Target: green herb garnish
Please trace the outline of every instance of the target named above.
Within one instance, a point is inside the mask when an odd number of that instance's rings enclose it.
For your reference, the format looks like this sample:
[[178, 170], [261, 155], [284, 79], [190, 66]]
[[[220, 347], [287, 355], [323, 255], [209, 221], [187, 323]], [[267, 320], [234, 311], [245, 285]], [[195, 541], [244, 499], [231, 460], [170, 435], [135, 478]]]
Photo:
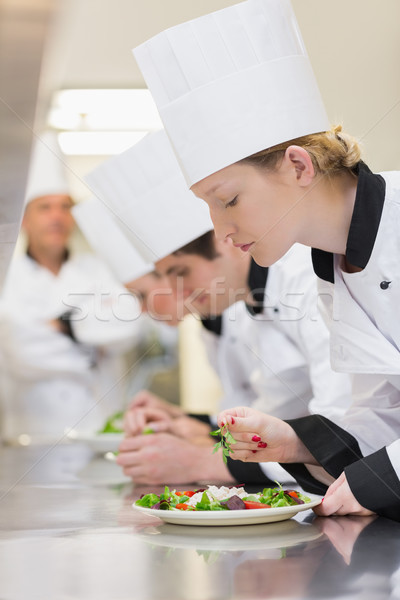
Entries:
[[227, 424], [224, 424], [221, 428], [211, 432], [210, 435], [215, 436], [220, 436], [220, 441], [214, 444], [213, 453], [217, 452], [222, 447], [223, 460], [226, 465], [227, 459], [229, 455], [233, 453], [231, 446], [236, 443], [236, 441], [231, 433], [228, 428]]

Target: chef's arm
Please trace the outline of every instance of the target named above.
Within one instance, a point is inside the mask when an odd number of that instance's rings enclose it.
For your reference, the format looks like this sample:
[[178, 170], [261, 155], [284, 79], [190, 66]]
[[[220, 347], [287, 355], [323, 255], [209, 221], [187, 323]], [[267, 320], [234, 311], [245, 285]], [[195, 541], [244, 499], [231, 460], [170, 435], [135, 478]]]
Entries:
[[64, 328], [66, 334], [76, 341], [85, 345], [97, 347], [112, 353], [119, 353], [128, 351], [141, 339], [145, 325], [141, 313], [140, 305], [137, 299], [121, 286], [113, 282], [103, 286], [105, 290], [95, 288], [93, 292], [88, 291], [83, 294], [75, 295], [71, 294], [68, 298], [68, 302], [64, 302], [65, 310], [59, 317], [58, 321]]

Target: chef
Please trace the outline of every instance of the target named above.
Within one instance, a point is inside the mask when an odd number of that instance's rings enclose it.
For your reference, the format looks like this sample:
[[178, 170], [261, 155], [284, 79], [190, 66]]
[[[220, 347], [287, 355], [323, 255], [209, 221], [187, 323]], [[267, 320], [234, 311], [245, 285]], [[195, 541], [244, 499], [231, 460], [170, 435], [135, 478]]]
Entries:
[[27, 240], [27, 252], [15, 258], [11, 265], [0, 304], [2, 404], [3, 421], [2, 430], [4, 439], [24, 442], [60, 439], [71, 427], [82, 433], [93, 433], [102, 426], [106, 418], [124, 406], [124, 369], [123, 354], [138, 341], [140, 330], [138, 304], [131, 296], [128, 303], [124, 288], [116, 281], [102, 261], [88, 253], [73, 253], [69, 246], [70, 237], [74, 228], [74, 221], [71, 212], [72, 205], [62, 156], [53, 133], [45, 133], [37, 140], [33, 152], [25, 199], [26, 206], [22, 224]]
[[[335, 368], [354, 374], [353, 404], [344, 423], [346, 435], [332, 429], [330, 423], [314, 417], [290, 425], [321, 464], [329, 464], [329, 474], [339, 478], [330, 488], [320, 514], [338, 514], [374, 512], [400, 519], [400, 331], [397, 324], [400, 235], [398, 229], [400, 176], [398, 172], [375, 175], [362, 163], [356, 142], [337, 127], [330, 127], [289, 0], [251, 0], [168, 30], [136, 49], [135, 55], [151, 91], [190, 188], [208, 203], [218, 238], [229, 238], [262, 265], [272, 265], [297, 241], [312, 247], [315, 272], [322, 279], [321, 294], [331, 333], [332, 364]], [[346, 444], [354, 448], [349, 457]]]
[[[189, 224], [192, 229], [200, 220], [195, 211], [205, 205], [195, 200], [190, 204], [190, 196], [164, 131], [149, 136], [125, 153], [106, 162], [86, 179], [104, 202], [108, 202], [117, 216], [130, 230], [145, 253], [155, 248], [153, 259], [161, 275], [170, 277], [172, 286], [177, 290], [180, 284], [193, 310], [204, 317], [203, 323], [210, 331], [211, 361], [216, 367], [224, 389], [223, 407], [246, 403], [282, 418], [301, 416], [315, 412], [325, 414], [334, 419], [339, 418], [345, 412], [350, 394], [350, 378], [332, 372], [329, 363], [328, 332], [316, 309], [316, 282], [306, 248], [298, 246], [269, 270], [259, 267], [229, 242], [217, 242], [209, 231], [180, 248], [179, 244], [188, 239]], [[264, 484], [267, 473], [270, 482], [288, 476], [280, 466], [265, 465], [265, 470], [253, 470], [254, 483]], [[228, 468], [241, 482], [246, 474], [237, 462], [232, 461]], [[157, 161], [157, 178], [153, 174], [155, 156]], [[204, 222], [206, 230], [211, 225], [207, 215]], [[175, 275], [183, 275], [176, 286]], [[171, 211], [170, 196], [175, 207]], [[212, 319], [222, 314], [222, 326], [220, 319]]]

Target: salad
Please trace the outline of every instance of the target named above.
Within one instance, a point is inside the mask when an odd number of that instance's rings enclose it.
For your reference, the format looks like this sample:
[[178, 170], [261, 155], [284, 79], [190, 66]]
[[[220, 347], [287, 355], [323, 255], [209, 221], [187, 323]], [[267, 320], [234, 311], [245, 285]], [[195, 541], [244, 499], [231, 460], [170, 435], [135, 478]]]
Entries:
[[[96, 433], [101, 434], [107, 434], [111, 433], [116, 434], [124, 433], [123, 424], [124, 412], [117, 412], [108, 419], [105, 423], [103, 428]], [[148, 434], [155, 433], [153, 429], [149, 427], [145, 427], [141, 433], [144, 434]]]
[[166, 485], [164, 492], [159, 495], [152, 493], [144, 495], [134, 503], [138, 506], [162, 510], [209, 511], [243, 510], [285, 507], [308, 503], [312, 499], [295, 490], [284, 490], [281, 485], [276, 488], [266, 488], [259, 492], [249, 495], [242, 486], [238, 487], [219, 487], [210, 485], [206, 488], [184, 491], [170, 490]]
[[113, 433], [113, 434], [118, 433], [123, 433], [123, 420], [124, 412], [118, 412], [113, 415], [105, 422], [104, 427], [96, 433], [102, 434]]

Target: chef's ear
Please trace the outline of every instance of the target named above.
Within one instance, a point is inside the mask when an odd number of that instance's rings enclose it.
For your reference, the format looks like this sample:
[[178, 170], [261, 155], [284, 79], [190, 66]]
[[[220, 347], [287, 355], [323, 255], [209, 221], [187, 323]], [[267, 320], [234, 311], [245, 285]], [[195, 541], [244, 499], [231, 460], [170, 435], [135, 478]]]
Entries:
[[291, 145], [285, 150], [284, 161], [294, 171], [298, 184], [302, 186], [308, 186], [312, 181], [315, 175], [315, 169], [310, 155], [305, 148], [295, 145]]

